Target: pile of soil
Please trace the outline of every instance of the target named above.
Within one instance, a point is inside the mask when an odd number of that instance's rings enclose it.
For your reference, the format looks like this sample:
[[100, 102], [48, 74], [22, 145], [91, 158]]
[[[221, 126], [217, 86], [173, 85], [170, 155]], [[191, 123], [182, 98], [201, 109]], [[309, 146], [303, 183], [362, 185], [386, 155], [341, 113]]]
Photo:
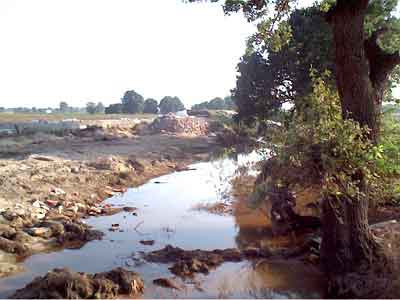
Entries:
[[143, 281], [137, 273], [120, 268], [108, 272], [93, 274], [79, 273], [66, 269], [55, 269], [49, 272], [45, 276], [35, 278], [32, 282], [25, 287], [16, 291], [11, 297], [14, 299], [110, 299], [115, 298], [119, 295], [139, 296], [144, 290], [144, 285]]
[[247, 248], [241, 251], [235, 248], [229, 249], [217, 249], [210, 251], [196, 249], [198, 250], [185, 250], [178, 247], [175, 247], [168, 245], [162, 249], [143, 254], [145, 260], [150, 262], [165, 263], [173, 263], [172, 267], [169, 268], [172, 273], [182, 278], [193, 277], [195, 273], [207, 274], [211, 271], [225, 262], [239, 262], [246, 259], [271, 257], [271, 253], [255, 248]]
[[203, 136], [208, 134], [209, 128], [209, 122], [202, 118], [192, 117], [179, 117], [172, 114], [168, 114], [155, 119], [150, 126], [150, 130], [154, 133], [166, 132], [178, 134], [185, 134], [195, 136]]

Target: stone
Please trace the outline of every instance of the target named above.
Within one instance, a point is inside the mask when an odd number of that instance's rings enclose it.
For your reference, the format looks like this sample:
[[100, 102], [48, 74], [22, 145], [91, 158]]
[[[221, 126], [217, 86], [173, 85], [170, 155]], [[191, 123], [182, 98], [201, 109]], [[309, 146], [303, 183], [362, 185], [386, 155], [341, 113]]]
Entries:
[[0, 224], [0, 236], [4, 237], [8, 239], [12, 239], [15, 235], [16, 234], [16, 230], [12, 227], [8, 225], [4, 224]]
[[50, 199], [46, 200], [47, 205], [51, 206], [49, 207], [54, 207], [58, 205], [59, 201], [55, 200], [51, 200]]
[[137, 208], [135, 207], [123, 207], [123, 211], [128, 212], [133, 212], [137, 210]]
[[11, 276], [9, 275], [17, 273], [23, 270], [23, 267], [17, 264], [5, 262], [0, 262], [0, 277]]
[[142, 243], [141, 244], [150, 246], [154, 245], [155, 241], [153, 240], [142, 240], [138, 242]]
[[42, 203], [41, 201], [37, 200], [33, 202], [32, 205], [32, 206], [36, 208], [40, 208]]
[[20, 257], [25, 257], [30, 255], [31, 251], [27, 245], [23, 243], [16, 241], [11, 240], [1, 237], [0, 238], [0, 250], [2, 250], [8, 253], [12, 253], [15, 254]]
[[55, 187], [54, 187], [50, 189], [50, 194], [56, 196], [65, 195], [66, 193], [63, 189]]
[[30, 235], [40, 237], [47, 238], [51, 237], [52, 233], [50, 228], [44, 227], [35, 227], [27, 229], [27, 231]]
[[174, 279], [170, 278], [160, 278], [153, 280], [153, 282], [154, 284], [162, 287], [169, 288], [173, 289], [182, 290], [182, 288]]

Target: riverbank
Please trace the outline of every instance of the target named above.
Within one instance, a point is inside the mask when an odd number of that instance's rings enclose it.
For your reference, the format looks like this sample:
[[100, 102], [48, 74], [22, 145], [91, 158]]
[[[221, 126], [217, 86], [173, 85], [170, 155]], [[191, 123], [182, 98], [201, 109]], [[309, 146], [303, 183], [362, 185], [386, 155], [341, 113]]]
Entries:
[[[145, 287], [142, 298], [267, 298], [284, 297], [307, 298], [322, 297], [324, 280], [317, 266], [309, 262], [282, 252], [278, 250], [288, 246], [268, 234], [269, 230], [264, 217], [252, 214], [249, 210], [246, 214], [223, 215], [211, 213], [197, 208], [209, 204], [231, 199], [231, 182], [237, 175], [236, 171], [254, 159], [254, 155], [239, 155], [235, 157], [224, 157], [190, 165], [188, 171], [176, 172], [153, 179], [145, 184], [109, 198], [104, 203], [119, 208], [128, 206], [138, 208], [133, 212], [124, 211], [110, 216], [92, 217], [84, 221], [93, 228], [104, 234], [102, 240], [95, 240], [78, 249], [64, 249], [59, 251], [34, 255], [26, 259], [23, 264], [26, 271], [0, 280], [0, 297], [6, 298], [36, 279], [45, 276], [51, 270], [59, 268], [67, 268], [74, 272], [83, 272], [90, 274], [107, 272], [119, 267], [135, 272], [142, 277]], [[171, 254], [172, 261], [148, 261], [148, 256], [163, 249], [178, 249]], [[187, 268], [189, 272], [178, 272], [180, 267]]]
[[188, 164], [207, 159], [218, 146], [214, 138], [209, 136], [187, 136], [170, 134], [136, 135], [121, 135], [98, 131], [60, 137], [45, 134], [1, 139], [0, 147], [0, 278], [21, 271], [20, 261], [33, 254], [63, 248], [80, 247], [88, 241], [102, 238], [102, 233], [92, 229], [81, 220], [91, 216], [111, 215], [123, 211], [134, 213], [136, 207], [115, 207], [109, 204], [104, 204], [102, 200], [124, 192], [129, 187], [139, 186], [152, 178], [177, 171], [183, 171]]

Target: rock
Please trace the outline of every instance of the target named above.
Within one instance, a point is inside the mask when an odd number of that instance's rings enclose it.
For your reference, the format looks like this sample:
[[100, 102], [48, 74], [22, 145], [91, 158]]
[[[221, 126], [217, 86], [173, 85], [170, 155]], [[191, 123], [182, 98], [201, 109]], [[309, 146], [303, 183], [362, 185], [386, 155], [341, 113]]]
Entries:
[[50, 189], [50, 194], [56, 196], [65, 195], [66, 193], [63, 189], [55, 187], [54, 187]]
[[24, 231], [20, 230], [19, 231], [18, 230], [13, 238], [13, 241], [24, 243], [32, 243], [34, 239], [34, 237], [33, 237]]
[[153, 282], [154, 284], [162, 287], [169, 288], [173, 289], [182, 290], [182, 288], [174, 279], [170, 278], [160, 278], [153, 280]]
[[48, 238], [52, 236], [52, 232], [50, 228], [44, 227], [35, 227], [27, 229], [27, 231], [30, 235], [35, 236], [46, 238]]
[[181, 260], [176, 263], [171, 267], [169, 269], [172, 273], [176, 275], [184, 278], [187, 277], [192, 277], [195, 273], [199, 273], [208, 274], [210, 270], [211, 265], [210, 267], [205, 261], [201, 261], [195, 258], [191, 258], [187, 260]]
[[76, 166], [75, 167], [71, 167], [71, 173], [76, 174], [78, 174], [80, 172], [80, 168]]
[[54, 207], [58, 205], [59, 201], [55, 200], [51, 200], [50, 199], [46, 200], [47, 205], [51, 206], [49, 207]]
[[7, 210], [2, 213], [2, 216], [8, 221], [13, 221], [17, 216], [17, 214], [10, 209]]
[[155, 241], [153, 240], [143, 240], [139, 241], [139, 242], [144, 245], [148, 245], [150, 246], [154, 245]]
[[93, 279], [104, 278], [110, 280], [115, 283], [119, 286], [119, 294], [135, 295], [143, 293], [144, 289], [144, 282], [137, 273], [130, 271], [124, 269], [119, 267], [111, 271], [103, 273], [95, 274]]
[[29, 159], [32, 159], [41, 161], [52, 162], [56, 160], [55, 158], [47, 156], [41, 155], [33, 154], [29, 156]]
[[31, 298], [32, 299], [98, 299], [102, 298], [107, 299], [111, 299], [116, 297], [120, 294], [126, 294], [130, 296], [137, 296], [144, 291], [144, 285], [142, 280], [136, 272], [127, 271], [121, 268], [115, 269], [109, 272], [101, 273], [92, 275], [83, 273], [77, 273], [66, 268], [64, 269], [55, 269], [49, 272], [45, 276], [35, 278], [32, 282], [23, 288], [16, 291], [11, 297], [15, 299]]
[[11, 240], [1, 237], [0, 238], [0, 250], [2, 250], [8, 253], [12, 253], [15, 254], [20, 257], [26, 257], [30, 255], [31, 251], [27, 245], [23, 243], [16, 241]]
[[77, 223], [65, 221], [61, 224], [63, 224], [64, 228], [64, 232], [58, 236], [57, 241], [61, 244], [67, 246], [71, 244], [79, 246], [89, 241], [101, 239], [104, 235], [101, 231], [95, 230], [90, 229], [88, 225], [81, 223]]
[[115, 159], [111, 156], [107, 157], [101, 157], [99, 158], [95, 161], [88, 164], [89, 166], [99, 170], [112, 170], [112, 165], [114, 160]]
[[42, 202], [37, 200], [33, 202], [32, 205], [32, 206], [36, 208], [40, 208], [42, 204]]
[[127, 161], [132, 168], [139, 174], [143, 173], [145, 170], [145, 164], [140, 161], [133, 155], [130, 155]]
[[0, 236], [4, 237], [8, 239], [12, 239], [15, 235], [16, 234], [16, 230], [12, 227], [8, 225], [4, 224], [0, 224]]
[[144, 259], [151, 262], [166, 263], [174, 263], [170, 270], [174, 274], [181, 277], [192, 277], [196, 273], [208, 274], [212, 268], [214, 268], [220, 265], [224, 262], [236, 262], [244, 260], [244, 255], [237, 249], [218, 249], [210, 251], [200, 250], [184, 250], [180, 248], [168, 245], [162, 249], [150, 252], [145, 254]]
[[110, 216], [121, 212], [124, 210], [122, 208], [112, 207], [104, 207], [106, 208], [102, 208], [102, 215]]
[[9, 276], [9, 275], [17, 273], [23, 270], [23, 267], [17, 264], [5, 262], [0, 262], [0, 277], [2, 277]]
[[123, 207], [123, 211], [128, 212], [133, 212], [137, 210], [137, 208], [135, 207]]
[[27, 213], [25, 209], [21, 208], [18, 208], [14, 209], [14, 212], [16, 215], [24, 217]]

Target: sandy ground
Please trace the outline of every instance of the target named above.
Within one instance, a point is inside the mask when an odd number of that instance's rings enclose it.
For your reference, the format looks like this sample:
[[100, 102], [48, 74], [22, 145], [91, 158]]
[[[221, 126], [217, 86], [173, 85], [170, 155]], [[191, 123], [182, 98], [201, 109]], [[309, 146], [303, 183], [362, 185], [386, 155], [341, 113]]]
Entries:
[[[169, 134], [161, 134], [138, 136], [131, 132], [120, 134], [110, 131], [98, 131], [60, 137], [41, 134], [27, 137], [2, 138], [0, 142], [0, 277], [20, 271], [17, 261], [36, 252], [49, 250], [55, 247], [64, 247], [75, 241], [80, 245], [85, 242], [99, 237], [97, 232], [93, 232], [84, 224], [79, 221], [87, 216], [112, 214], [118, 212], [122, 209], [102, 205], [103, 200], [130, 187], [142, 184], [151, 178], [175, 171], [184, 171], [186, 166], [192, 162], [207, 159], [218, 147], [213, 137], [205, 136], [192, 137]], [[123, 208], [133, 212], [135, 208]]]

